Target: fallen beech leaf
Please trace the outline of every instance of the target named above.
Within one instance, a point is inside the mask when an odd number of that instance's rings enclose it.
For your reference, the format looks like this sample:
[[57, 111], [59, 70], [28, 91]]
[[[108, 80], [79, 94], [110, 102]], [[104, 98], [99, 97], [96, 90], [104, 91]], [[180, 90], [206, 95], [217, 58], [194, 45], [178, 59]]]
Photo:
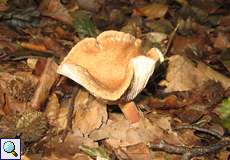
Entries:
[[67, 24], [72, 25], [73, 20], [71, 16], [69, 14], [67, 9], [63, 6], [59, 0], [43, 0], [39, 7], [40, 12], [41, 10], [42, 15], [47, 16], [53, 18], [57, 20], [59, 20]]
[[206, 42], [204, 38], [201, 36], [189, 36], [187, 37], [176, 35], [174, 41], [173, 39], [172, 48], [170, 52], [177, 54], [181, 54], [185, 53], [186, 49], [191, 48], [196, 48], [202, 51], [205, 50], [205, 42]]
[[223, 87], [220, 82], [218, 82], [211, 80], [207, 80], [209, 81], [205, 81], [202, 86], [200, 86], [192, 91], [191, 99], [190, 101], [196, 104], [204, 104], [210, 106], [214, 106], [220, 103], [223, 99], [225, 93], [225, 89]]
[[74, 155], [73, 158], [75, 160], [94, 160], [92, 159], [87, 155], [79, 153], [78, 153]]
[[49, 98], [49, 100], [45, 110], [44, 113], [46, 116], [48, 120], [51, 125], [55, 125], [54, 124], [58, 116], [59, 110], [60, 110], [60, 106], [57, 95], [53, 93]]
[[120, 148], [118, 148], [115, 152], [118, 158], [119, 157], [121, 159], [138, 160], [150, 160], [151, 158], [150, 151], [148, 147], [144, 144], [143, 143], [139, 143], [139, 144], [129, 146]]
[[0, 11], [3, 12], [9, 9], [9, 7], [7, 3], [8, 0], [2, 0], [0, 3]]
[[105, 139], [108, 144], [114, 148], [117, 148], [121, 146], [127, 146], [136, 144], [140, 143], [144, 143], [147, 144], [148, 142], [160, 139], [164, 136], [163, 131], [159, 126], [150, 123], [148, 119], [141, 119], [139, 122], [131, 124], [128, 120], [124, 119], [124, 117], [120, 117], [117, 122], [111, 122], [104, 127], [92, 132], [92, 134], [90, 134], [90, 138], [96, 141], [98, 140]]
[[5, 103], [5, 97], [3, 89], [2, 89], [0, 85], [0, 110], [4, 107]]
[[53, 59], [48, 59], [46, 66], [40, 78], [38, 86], [33, 97], [31, 101], [31, 105], [33, 109], [39, 110], [44, 103], [47, 98], [48, 95], [51, 88], [55, 82], [57, 80], [59, 76], [56, 72], [58, 66], [54, 61]]
[[121, 31], [126, 32], [124, 33], [129, 33], [136, 37], [140, 37], [142, 34], [141, 27], [140, 29], [140, 24], [137, 23], [139, 22], [135, 19], [130, 19], [125, 26], [122, 27]]
[[163, 4], [153, 3], [154, 4], [150, 4], [139, 8], [136, 8], [136, 9], [141, 15], [149, 17], [147, 18], [149, 19], [154, 19], [164, 17], [168, 10], [168, 6]]
[[24, 155], [20, 157], [22, 158], [20, 159], [25, 160], [32, 160], [30, 158], [25, 155]]
[[193, 123], [197, 122], [205, 113], [199, 110], [193, 109], [180, 109], [182, 110], [178, 110], [173, 113], [176, 114], [178, 118], [182, 120], [184, 122], [192, 124]]
[[60, 44], [54, 39], [52, 39], [48, 37], [47, 37], [43, 39], [45, 47], [49, 49], [51, 51], [53, 51], [54, 55], [55, 56], [60, 58], [61, 59], [66, 55], [66, 51], [65, 53], [64, 47], [60, 46], [62, 45]]
[[80, 8], [86, 10], [95, 12], [99, 11], [99, 10], [101, 7], [105, 2], [105, 0], [86, 0], [88, 1], [82, 0], [77, 0], [77, 2]]
[[[107, 116], [107, 111], [106, 104], [99, 102], [96, 100], [95, 99], [90, 102], [88, 98], [86, 104], [83, 103], [81, 104], [78, 103], [77, 105], [75, 104], [76, 111], [75, 116], [73, 127], [74, 128], [79, 128], [80, 131], [86, 136], [96, 129], [97, 129], [106, 123], [108, 115]], [[79, 98], [77, 95], [76, 98]]]
[[225, 160], [229, 159], [230, 155], [230, 152], [226, 150], [222, 150], [219, 154], [218, 152], [217, 158], [220, 160], [224, 160], [227, 159]]
[[61, 131], [65, 129], [67, 125], [67, 120], [68, 108], [66, 107], [61, 107], [59, 111], [59, 113], [54, 123], [57, 128], [58, 131]]
[[220, 21], [220, 26], [222, 26], [226, 27], [230, 25], [230, 15], [225, 15], [227, 16], [223, 16]]
[[188, 58], [178, 55], [176, 55], [169, 58], [169, 64], [166, 77], [166, 85], [165, 92], [182, 91], [186, 91], [191, 90], [200, 86], [206, 81], [211, 79], [212, 80], [219, 81], [223, 86], [226, 90], [230, 85], [230, 79], [219, 73], [215, 71], [203, 63], [199, 62], [197, 66], [190, 60]]
[[230, 44], [229, 35], [228, 33], [218, 33], [218, 36], [217, 37], [213, 39], [214, 43], [214, 47], [217, 48], [223, 49], [228, 48], [230, 48]]
[[[84, 137], [83, 136], [80, 132], [80, 131], [76, 129], [72, 131], [74, 132], [69, 132], [65, 139], [65, 141], [61, 142], [60, 139], [62, 137], [58, 136], [52, 137], [52, 139], [50, 141], [50, 146], [49, 143], [46, 147], [51, 151], [52, 155], [53, 153], [56, 157], [70, 159], [80, 152], [79, 146], [81, 145], [85, 145], [89, 147], [98, 147], [97, 143], [92, 141], [91, 139]], [[45, 154], [51, 154], [49, 152]]]

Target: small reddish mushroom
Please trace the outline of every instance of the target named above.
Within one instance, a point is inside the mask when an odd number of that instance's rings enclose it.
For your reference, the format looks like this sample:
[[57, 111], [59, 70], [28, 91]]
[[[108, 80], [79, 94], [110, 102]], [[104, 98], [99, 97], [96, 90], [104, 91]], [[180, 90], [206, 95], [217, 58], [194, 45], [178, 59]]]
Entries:
[[88, 90], [94, 96], [107, 102], [115, 102], [119, 104], [122, 111], [127, 119], [128, 119], [132, 122], [138, 121], [140, 116], [134, 103], [128, 103], [131, 101], [143, 90], [146, 85], [155, 68], [156, 64], [163, 61], [163, 56], [159, 50], [155, 48], [150, 49], [146, 54], [141, 53], [140, 49], [141, 47], [141, 40], [127, 33], [116, 31], [105, 31], [96, 38], [86, 38], [77, 43], [71, 50], [60, 65], [57, 72], [73, 80]]

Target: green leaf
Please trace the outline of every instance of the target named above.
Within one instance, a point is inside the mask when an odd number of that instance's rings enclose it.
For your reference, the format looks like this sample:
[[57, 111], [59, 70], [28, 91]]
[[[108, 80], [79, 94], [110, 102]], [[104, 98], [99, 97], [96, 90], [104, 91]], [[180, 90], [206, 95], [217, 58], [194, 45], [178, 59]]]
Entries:
[[229, 132], [230, 130], [230, 97], [226, 98], [228, 99], [223, 100], [223, 101], [220, 106], [219, 110], [220, 114], [221, 122], [226, 129], [228, 129]]
[[74, 25], [75, 30], [78, 34], [80, 38], [89, 37], [96, 37], [98, 33], [98, 31], [96, 27], [92, 21], [91, 20], [89, 14], [86, 13], [88, 12], [82, 11], [77, 11], [74, 16], [75, 16]]
[[105, 150], [104, 148], [100, 147], [95, 148], [91, 148], [87, 146], [82, 145], [78, 147], [80, 148], [79, 149], [84, 152], [91, 157], [94, 158], [102, 160], [110, 160], [110, 158], [108, 154]]

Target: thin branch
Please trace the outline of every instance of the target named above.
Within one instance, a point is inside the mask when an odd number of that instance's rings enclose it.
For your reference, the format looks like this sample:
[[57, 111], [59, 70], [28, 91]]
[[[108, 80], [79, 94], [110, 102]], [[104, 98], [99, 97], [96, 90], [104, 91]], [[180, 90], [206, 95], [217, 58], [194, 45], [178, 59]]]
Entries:
[[173, 129], [177, 130], [186, 129], [191, 129], [199, 131], [210, 134], [211, 135], [219, 139], [222, 139], [222, 135], [215, 131], [203, 128], [193, 125], [183, 125], [181, 126], [176, 127]]
[[169, 144], [162, 140], [159, 144], [150, 144], [150, 148], [153, 150], [163, 151], [169, 153], [174, 154], [178, 154], [182, 155], [182, 159], [180, 160], [188, 160], [194, 157], [201, 156], [208, 153], [214, 152], [221, 149], [226, 146], [230, 145], [230, 140], [224, 140], [220, 141], [217, 143], [213, 145], [202, 147], [193, 147], [191, 148], [183, 146], [176, 146]]
[[169, 40], [167, 45], [166, 50], [164, 54], [164, 55], [168, 55], [166, 54], [170, 51], [172, 44], [172, 43], [175, 37], [177, 31], [180, 25], [180, 24], [179, 22], [173, 31], [170, 35]]

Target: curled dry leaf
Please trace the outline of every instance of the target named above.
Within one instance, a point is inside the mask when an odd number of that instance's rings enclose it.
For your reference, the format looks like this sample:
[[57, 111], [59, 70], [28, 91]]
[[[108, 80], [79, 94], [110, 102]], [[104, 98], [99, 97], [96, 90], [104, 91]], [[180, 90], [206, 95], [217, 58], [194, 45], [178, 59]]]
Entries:
[[[106, 104], [102, 103], [98, 101], [94, 98], [91, 100], [87, 97], [83, 95], [87, 95], [83, 92], [79, 92], [75, 99], [75, 106], [76, 110], [75, 117], [73, 125], [73, 128], [77, 128], [86, 136], [96, 129], [97, 129], [106, 123], [108, 115], [107, 116], [107, 111]], [[86, 99], [83, 98], [86, 97]]]
[[59, 59], [63, 59], [63, 58], [66, 53], [64, 49], [65, 48], [60, 45], [62, 44], [60, 44], [54, 39], [52, 39], [48, 37], [47, 37], [43, 39], [44, 44], [46, 48], [47, 48], [51, 51], [53, 51], [54, 55], [55, 56], [61, 58]]
[[57, 20], [59, 20], [67, 24], [72, 25], [73, 19], [72, 21], [72, 17], [69, 14], [67, 9], [63, 6], [59, 0], [43, 0], [41, 4], [40, 5], [39, 10], [41, 11], [42, 15], [47, 16], [53, 18]]
[[33, 97], [31, 101], [31, 105], [33, 109], [39, 110], [44, 103], [46, 99], [49, 94], [49, 92], [51, 88], [55, 82], [58, 78], [59, 77], [57, 73], [56, 72], [58, 66], [57, 65], [54, 61], [53, 59], [48, 59], [47, 63], [46, 64], [45, 68], [39, 80], [38, 86]]
[[68, 108], [66, 107], [61, 107], [59, 111], [59, 112], [58, 116], [54, 123], [57, 128], [58, 131], [61, 131], [65, 129], [67, 125], [67, 123], [68, 119], [67, 121]]
[[80, 151], [79, 146], [81, 145], [85, 145], [89, 147], [98, 147], [97, 143], [92, 141], [91, 139], [83, 137], [79, 130], [75, 129], [74, 128], [73, 132], [69, 132], [65, 139], [65, 141], [61, 142], [60, 139], [62, 137], [58, 136], [52, 137], [51, 141], [50, 139], [50, 144], [47, 144], [46, 146], [49, 150], [47, 154], [46, 152], [47, 156], [51, 154], [49, 152], [50, 150], [52, 155], [53, 154], [57, 157], [61, 158], [65, 158], [70, 159], [76, 155]]
[[57, 95], [54, 92], [49, 98], [48, 103], [44, 112], [44, 113], [46, 116], [49, 122], [49, 124], [54, 125], [57, 118], [59, 114], [60, 106]]
[[[81, 85], [91, 92], [95, 96], [104, 100], [112, 101], [116, 101], [120, 99], [124, 95], [123, 99], [128, 100], [132, 100], [146, 85], [148, 80], [152, 74], [155, 68], [157, 62], [163, 62], [163, 56], [158, 49], [153, 48], [149, 51], [147, 56], [141, 53], [140, 49], [141, 45], [141, 40], [136, 38], [129, 34], [123, 32], [113, 31], [105, 31], [96, 38], [86, 38], [81, 41], [76, 45], [74, 46], [61, 64], [58, 69], [58, 73], [68, 77]], [[112, 70], [116, 70], [116, 72], [111, 72]], [[142, 68], [145, 67], [145, 70]]]
[[196, 48], [202, 51], [206, 50], [206, 39], [205, 41], [204, 37], [200, 36], [189, 36], [187, 37], [176, 35], [174, 41], [173, 39], [172, 48], [170, 52], [177, 54], [181, 54], [185, 53], [186, 49], [191, 48]]
[[120, 117], [117, 122], [111, 122], [106, 125], [106, 126], [99, 129], [95, 131], [90, 134], [90, 138], [97, 141], [98, 140], [105, 139], [108, 144], [114, 148], [117, 148], [121, 146], [127, 146], [136, 144], [140, 143], [144, 143], [146, 144], [151, 141], [154, 141], [160, 139], [164, 137], [163, 130], [156, 125], [150, 123], [148, 119], [141, 119], [139, 122], [132, 124], [124, 118]]
[[115, 152], [116, 156], [120, 159], [139, 160], [150, 160], [151, 158], [151, 156], [149, 148], [143, 143], [140, 143], [138, 144], [125, 147], [122, 147], [115, 150]]
[[138, 12], [142, 15], [148, 17], [148, 19], [153, 19], [160, 18], [164, 17], [168, 10], [168, 6], [164, 4], [156, 3], [152, 3], [154, 4], [150, 4], [139, 8], [136, 8], [137, 12]]
[[212, 80], [219, 81], [223, 86], [226, 90], [230, 85], [230, 79], [219, 73], [214, 70], [203, 63], [199, 62], [197, 66], [190, 60], [188, 58], [178, 55], [176, 55], [169, 58], [169, 64], [166, 77], [166, 81], [162, 81], [161, 85], [166, 85], [165, 92], [182, 91], [186, 91], [191, 90], [200, 86], [206, 81], [211, 79]]
[[87, 155], [79, 153], [78, 153], [74, 155], [73, 159], [76, 160], [94, 160], [91, 158]]
[[218, 33], [218, 36], [217, 37], [213, 39], [214, 43], [214, 47], [222, 49], [229, 48], [230, 48], [230, 40], [229, 36], [230, 34], [226, 33]]
[[105, 0], [86, 0], [88, 1], [82, 0], [77, 0], [77, 2], [80, 8], [85, 10], [97, 12], [105, 2]]

